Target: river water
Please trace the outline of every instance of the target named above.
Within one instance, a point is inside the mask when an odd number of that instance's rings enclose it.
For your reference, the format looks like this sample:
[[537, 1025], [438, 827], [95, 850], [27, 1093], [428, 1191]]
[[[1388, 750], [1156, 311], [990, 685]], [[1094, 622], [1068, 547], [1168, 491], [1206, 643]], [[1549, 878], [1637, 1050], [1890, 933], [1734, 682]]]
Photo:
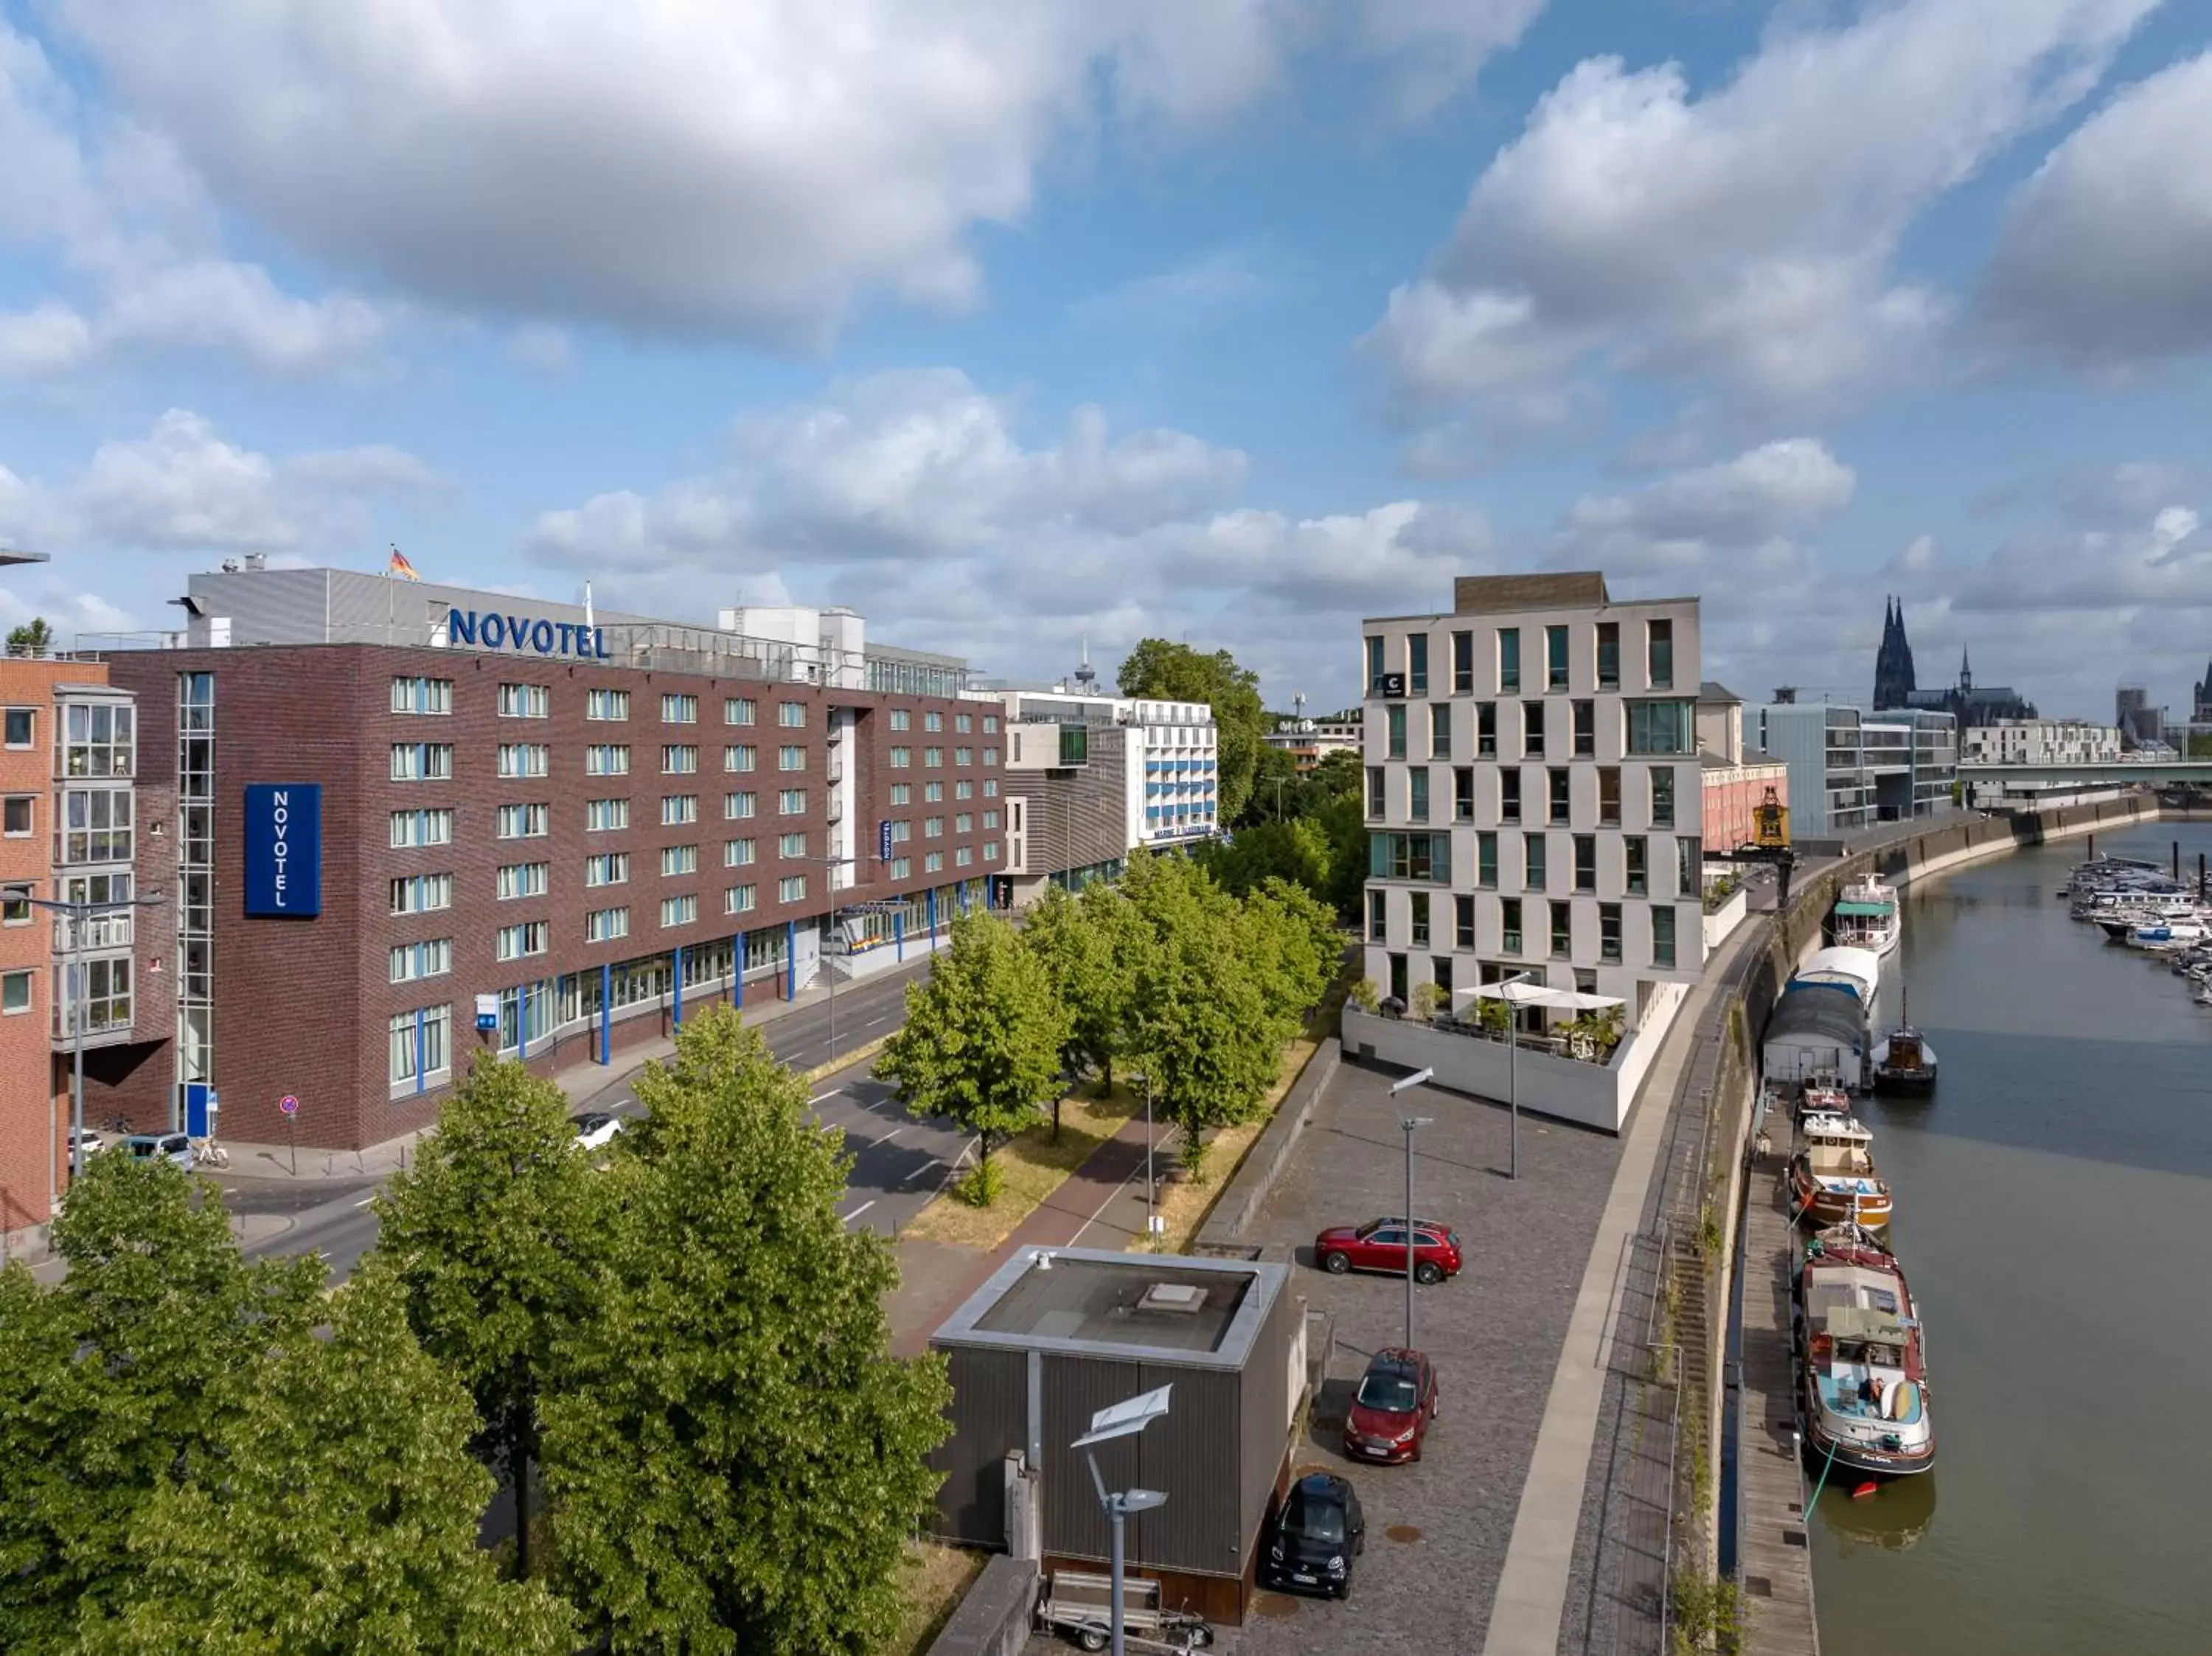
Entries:
[[[2087, 846], [2075, 840], [1972, 866], [1909, 891], [1903, 948], [1886, 963], [1880, 1018], [1895, 1021], [1899, 978], [1941, 1062], [1933, 1099], [1866, 1101], [1875, 1156], [1898, 1204], [1891, 1238], [1924, 1317], [1939, 1457], [1933, 1471], [1858, 1501], [1832, 1483], [1812, 1523], [1816, 1604], [1826, 1655], [2204, 1656], [2212, 1647], [2212, 1010], [2193, 1004], [2184, 979], [2069, 917], [2057, 891]], [[2098, 849], [2166, 859], [2178, 838], [2187, 865], [2212, 847], [2212, 825], [2171, 823], [2098, 838]]]

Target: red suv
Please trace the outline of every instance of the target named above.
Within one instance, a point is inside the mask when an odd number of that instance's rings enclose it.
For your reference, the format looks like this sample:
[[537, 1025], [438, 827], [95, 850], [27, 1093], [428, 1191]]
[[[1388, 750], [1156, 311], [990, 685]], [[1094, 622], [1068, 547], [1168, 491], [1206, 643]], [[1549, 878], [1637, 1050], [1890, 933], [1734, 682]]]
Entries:
[[1424, 1353], [1407, 1348], [1387, 1348], [1376, 1353], [1365, 1370], [1346, 1417], [1342, 1443], [1346, 1456], [1391, 1463], [1421, 1459], [1427, 1427], [1438, 1410], [1439, 1400], [1436, 1369]]
[[[1314, 1244], [1315, 1259], [1322, 1269], [1337, 1275], [1355, 1268], [1402, 1275], [1407, 1269], [1407, 1226], [1403, 1219], [1385, 1216], [1355, 1228], [1337, 1228], [1321, 1232]], [[1449, 1227], [1433, 1221], [1415, 1221], [1413, 1227], [1413, 1274], [1417, 1282], [1429, 1285], [1460, 1273], [1463, 1262], [1460, 1238]]]

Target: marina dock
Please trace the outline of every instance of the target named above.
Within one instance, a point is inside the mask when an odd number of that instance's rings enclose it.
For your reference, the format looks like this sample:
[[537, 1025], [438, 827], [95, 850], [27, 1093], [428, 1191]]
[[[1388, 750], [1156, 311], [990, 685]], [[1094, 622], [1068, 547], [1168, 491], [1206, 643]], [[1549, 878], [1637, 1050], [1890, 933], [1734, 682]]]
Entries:
[[1790, 1332], [1790, 1270], [1797, 1241], [1790, 1222], [1784, 1172], [1788, 1154], [1785, 1137], [1753, 1162], [1747, 1189], [1742, 1318], [1743, 1440], [1739, 1449], [1743, 1509], [1739, 1557], [1750, 1635], [1744, 1648], [1753, 1656], [1816, 1656], [1819, 1648], [1800, 1458], [1796, 1442]]

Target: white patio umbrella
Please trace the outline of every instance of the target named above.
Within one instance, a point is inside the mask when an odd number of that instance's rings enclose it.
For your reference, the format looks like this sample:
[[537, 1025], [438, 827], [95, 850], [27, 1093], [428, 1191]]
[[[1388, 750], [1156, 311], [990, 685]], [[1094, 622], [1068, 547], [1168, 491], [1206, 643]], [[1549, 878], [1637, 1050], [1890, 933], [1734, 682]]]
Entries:
[[[1529, 982], [1525, 973], [1498, 983], [1481, 985], [1455, 993], [1476, 999], [1501, 999], [1516, 1007], [1532, 1005], [1559, 1010], [1588, 1010], [1621, 1007], [1626, 1003], [1621, 998]], [[1517, 1179], [1517, 1031], [1509, 1031], [1509, 1103], [1511, 1114], [1511, 1133], [1509, 1177]]]

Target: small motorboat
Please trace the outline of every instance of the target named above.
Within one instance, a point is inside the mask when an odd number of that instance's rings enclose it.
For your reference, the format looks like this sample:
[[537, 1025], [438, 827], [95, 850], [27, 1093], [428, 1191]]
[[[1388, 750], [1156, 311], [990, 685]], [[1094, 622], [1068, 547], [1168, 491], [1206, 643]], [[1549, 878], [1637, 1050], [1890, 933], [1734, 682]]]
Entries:
[[1910, 1022], [1909, 994], [1904, 994], [1900, 1025], [1875, 1044], [1870, 1054], [1875, 1093], [1887, 1095], [1923, 1095], [1934, 1089], [1938, 1063], [1933, 1047]]
[[1793, 1318], [1808, 1465], [1831, 1483], [1837, 1469], [1858, 1477], [1895, 1477], [1926, 1472], [1936, 1456], [1922, 1325], [1900, 1265], [1865, 1226], [1848, 1222], [1824, 1228], [1809, 1242], [1796, 1277]]
[[1832, 931], [1835, 945], [1863, 949], [1880, 957], [1894, 952], [1901, 940], [1901, 913], [1896, 889], [1875, 872], [1870, 871], [1843, 888], [1832, 915]]
[[1892, 1214], [1892, 1195], [1887, 1184], [1878, 1174], [1869, 1150], [1873, 1133], [1854, 1117], [1826, 1112], [1802, 1118], [1798, 1147], [1790, 1162], [1789, 1174], [1795, 1214], [1802, 1221], [1822, 1227], [1852, 1222], [1874, 1230], [1886, 1229]]

